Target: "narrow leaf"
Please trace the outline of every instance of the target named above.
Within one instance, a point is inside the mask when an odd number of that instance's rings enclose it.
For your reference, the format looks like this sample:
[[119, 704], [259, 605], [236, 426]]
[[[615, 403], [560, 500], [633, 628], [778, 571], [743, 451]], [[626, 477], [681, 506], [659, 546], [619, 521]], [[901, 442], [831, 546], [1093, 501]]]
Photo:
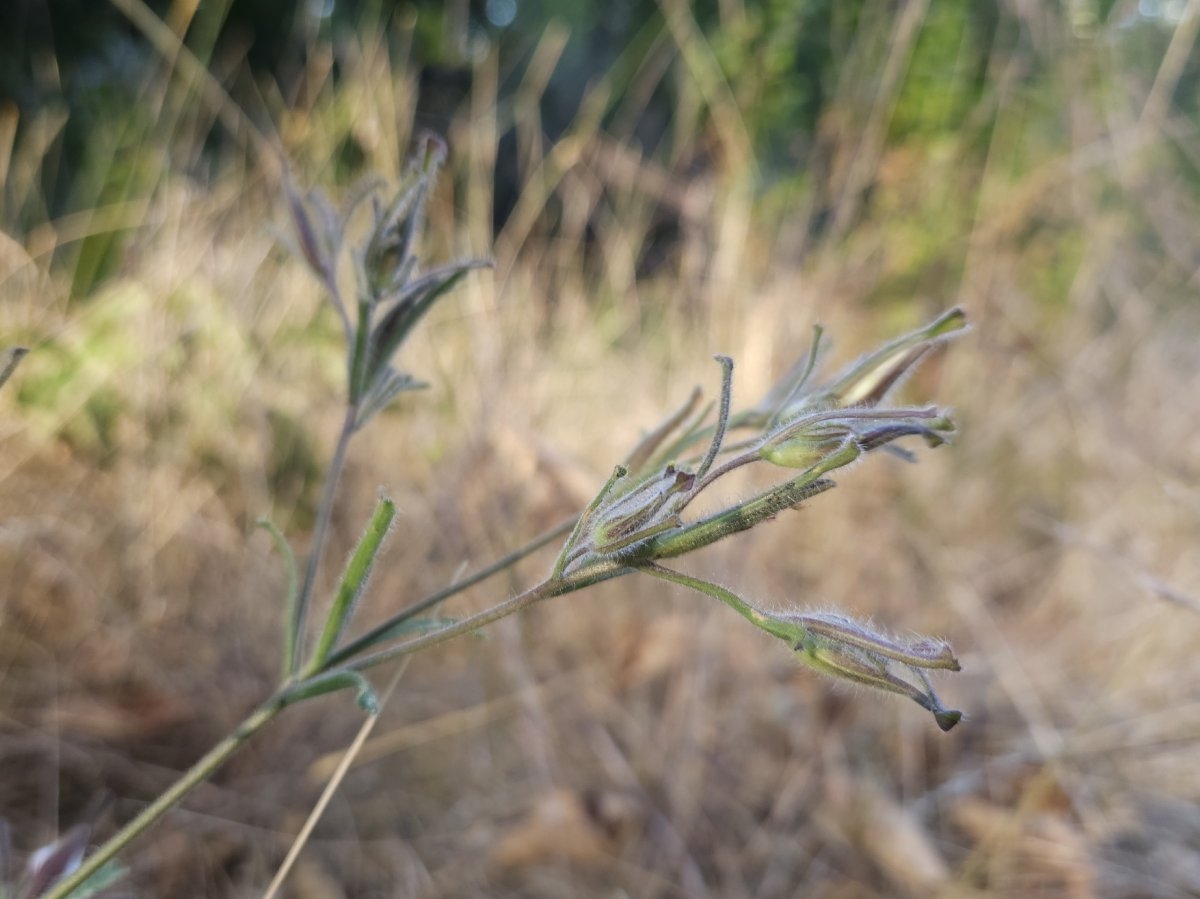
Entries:
[[372, 305], [367, 299], [360, 297], [357, 305], [358, 312], [354, 343], [349, 356], [348, 385], [348, 395], [351, 404], [357, 405], [369, 389], [368, 373], [370, 365], [371, 349]]
[[299, 251], [314, 273], [323, 280], [327, 279], [331, 271], [331, 265], [327, 249], [318, 238], [310, 216], [289, 175], [285, 172], [283, 186], [298, 241]]
[[419, 635], [457, 624], [459, 619], [454, 618], [429, 617], [408, 619], [396, 623], [391, 626], [370, 634], [372, 639], [359, 645], [359, 651], [363, 651], [395, 639], [406, 636]]
[[377, 696], [369, 681], [360, 672], [347, 669], [340, 669], [312, 677], [295, 684], [281, 697], [281, 706], [286, 706], [318, 696], [344, 689], [353, 689], [356, 693], [356, 702], [363, 711], [370, 715], [379, 714], [379, 704]]
[[365, 426], [375, 415], [387, 408], [399, 393], [423, 389], [429, 385], [415, 379], [407, 373], [399, 372], [390, 366], [375, 380], [366, 396], [361, 400], [355, 422], [355, 429], [358, 430]]
[[891, 341], [847, 367], [822, 393], [821, 400], [847, 406], [856, 405], [873, 405], [881, 401], [892, 388], [925, 357], [935, 342], [962, 332], [966, 327], [966, 312], [959, 307], [954, 307], [925, 326]]
[[394, 518], [396, 510], [395, 503], [385, 497], [381, 497], [364, 534], [349, 559], [308, 669], [307, 674], [314, 674], [320, 670], [350, 621], [369, 578], [373, 564]]
[[428, 273], [407, 286], [370, 335], [370, 361], [367, 378], [371, 380], [390, 363], [401, 345], [415, 326], [437, 300], [449, 292], [469, 270], [490, 267], [494, 264], [491, 259], [473, 259], [443, 266]]

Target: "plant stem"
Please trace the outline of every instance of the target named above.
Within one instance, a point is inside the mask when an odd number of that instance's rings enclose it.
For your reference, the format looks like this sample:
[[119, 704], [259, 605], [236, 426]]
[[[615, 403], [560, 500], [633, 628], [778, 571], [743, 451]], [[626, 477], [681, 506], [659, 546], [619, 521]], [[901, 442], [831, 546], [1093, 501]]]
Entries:
[[399, 624], [431, 609], [453, 596], [507, 568], [568, 532], [578, 519], [573, 517], [558, 524], [532, 539], [529, 543], [470, 575], [410, 605], [369, 631], [340, 648], [331, 654], [325, 665], [326, 669], [336, 667], [364, 651], [379, 641], [380, 637]]
[[757, 627], [788, 642], [794, 643], [801, 629], [794, 624], [767, 614], [743, 600], [733, 592], [710, 582], [695, 578], [654, 563], [648, 563], [639, 567], [641, 571], [664, 580], [685, 586], [719, 600], [730, 607]]
[[[286, 693], [281, 690], [270, 697], [144, 810], [84, 861], [78, 869], [54, 887], [43, 899], [65, 899], [107, 862], [173, 807], [196, 786], [206, 780], [246, 742], [259, 731], [287, 705]], [[473, 631], [550, 597], [562, 595], [626, 573], [632, 570], [612, 562], [603, 562], [566, 577], [549, 579], [529, 590], [452, 626], [435, 631], [390, 649], [359, 659], [350, 668], [360, 671], [392, 659], [408, 655]], [[334, 457], [339, 462], [344, 453], [344, 440], [339, 442], [342, 452]], [[555, 530], [565, 530], [566, 524]]]
[[294, 675], [301, 663], [308, 611], [322, 552], [331, 518], [335, 491], [343, 469], [349, 442], [354, 432], [358, 406], [350, 403], [343, 423], [324, 487], [302, 585], [292, 612], [289, 631], [285, 638], [285, 652], [287, 656], [287, 672]]
[[207, 779], [246, 742], [279, 713], [283, 705], [277, 693], [264, 702], [226, 737], [184, 773], [184, 775], [92, 854], [70, 875], [55, 885], [42, 899], [65, 899], [120, 851], [173, 807], [196, 786]]
[[428, 633], [396, 646], [354, 660], [347, 666], [354, 670], [363, 671], [387, 661], [406, 656], [459, 636], [470, 633], [498, 620], [521, 611], [543, 600], [563, 595], [633, 571], [619, 562], [602, 561], [564, 577], [553, 577], [526, 591], [454, 624]]

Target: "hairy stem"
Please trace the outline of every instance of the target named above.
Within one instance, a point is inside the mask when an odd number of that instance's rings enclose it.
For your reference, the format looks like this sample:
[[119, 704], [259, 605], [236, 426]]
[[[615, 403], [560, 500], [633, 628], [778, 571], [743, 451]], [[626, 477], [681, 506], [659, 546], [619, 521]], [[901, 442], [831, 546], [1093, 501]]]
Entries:
[[639, 567], [641, 571], [664, 580], [687, 587], [717, 599], [730, 607], [757, 627], [786, 641], [794, 640], [797, 628], [789, 625], [776, 617], [768, 615], [743, 600], [733, 592], [710, 582], [695, 578], [654, 563], [648, 563]]
[[381, 637], [400, 624], [432, 609], [446, 600], [504, 570], [565, 534], [575, 525], [577, 518], [571, 518], [556, 525], [536, 537], [527, 544], [472, 574], [410, 605], [369, 631], [338, 649], [330, 655], [325, 667], [330, 668], [343, 664], [377, 643]]
[[68, 896], [133, 840], [182, 800], [192, 789], [212, 776], [219, 767], [279, 713], [284, 704], [277, 693], [262, 704], [226, 737], [184, 773], [184, 775], [93, 853], [70, 875], [55, 885], [42, 899], [64, 899]]
[[526, 591], [454, 624], [428, 633], [393, 647], [353, 660], [348, 667], [354, 670], [363, 671], [388, 661], [406, 656], [462, 635], [474, 632], [487, 625], [521, 611], [543, 600], [573, 592], [606, 580], [626, 574], [633, 570], [617, 562], [601, 561], [564, 577], [553, 577]]
[[294, 673], [299, 669], [303, 655], [304, 636], [307, 626], [307, 617], [316, 578], [332, 514], [333, 501], [344, 465], [349, 442], [354, 433], [358, 407], [352, 404], [348, 406], [324, 487], [302, 585], [292, 610], [290, 631], [287, 642], [287, 672]]

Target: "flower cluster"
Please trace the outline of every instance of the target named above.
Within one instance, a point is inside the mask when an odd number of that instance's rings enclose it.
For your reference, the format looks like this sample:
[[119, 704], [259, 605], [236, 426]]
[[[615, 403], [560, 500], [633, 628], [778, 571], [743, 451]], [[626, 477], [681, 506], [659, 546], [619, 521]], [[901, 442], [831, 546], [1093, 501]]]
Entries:
[[[835, 677], [906, 695], [934, 713], [937, 723], [946, 731], [960, 720], [960, 712], [943, 709], [924, 672], [931, 669], [959, 670], [948, 644], [934, 640], [901, 641], [841, 615], [771, 613], [753, 607], [725, 589], [666, 569], [658, 561], [689, 553], [739, 531], [746, 530], [834, 486], [828, 475], [881, 448], [911, 460], [911, 453], [894, 445], [901, 438], [916, 437], [932, 448], [946, 443], [955, 428], [948, 412], [935, 407], [888, 406], [887, 399], [904, 379], [940, 342], [965, 330], [965, 313], [956, 307], [922, 328], [893, 341], [851, 365], [826, 383], [810, 386], [818, 362], [822, 333], [818, 328], [809, 352], [755, 407], [734, 416], [731, 412], [733, 362], [718, 356], [724, 375], [715, 425], [704, 425], [712, 409], [698, 411], [700, 392], [640, 443], [624, 465], [620, 464], [580, 518], [555, 563], [554, 576], [572, 575], [597, 565], [617, 563], [693, 587], [728, 603], [759, 627], [787, 641], [807, 665]], [[685, 520], [684, 511], [701, 493], [733, 471], [750, 464], [767, 464], [798, 472], [757, 495], [695, 520]], [[909, 670], [911, 678], [896, 672], [898, 667]], [[694, 448], [708, 441], [702, 456]]]
[[[354, 424], [358, 430], [402, 392], [423, 386], [410, 375], [393, 367], [394, 357], [415, 326], [438, 300], [447, 294], [469, 270], [493, 266], [491, 259], [463, 259], [421, 272], [415, 246], [423, 228], [426, 206], [447, 152], [445, 142], [432, 135], [424, 135], [411, 161], [402, 186], [390, 202], [384, 205], [371, 185], [355, 194], [343, 210], [336, 210], [321, 192], [311, 192], [304, 201], [289, 183], [286, 190], [298, 241], [298, 252], [325, 287], [341, 323], [347, 346], [349, 401], [356, 414]], [[370, 199], [374, 223], [364, 247], [352, 253], [358, 289], [353, 320], [339, 285], [337, 270], [348, 222], [359, 206]]]

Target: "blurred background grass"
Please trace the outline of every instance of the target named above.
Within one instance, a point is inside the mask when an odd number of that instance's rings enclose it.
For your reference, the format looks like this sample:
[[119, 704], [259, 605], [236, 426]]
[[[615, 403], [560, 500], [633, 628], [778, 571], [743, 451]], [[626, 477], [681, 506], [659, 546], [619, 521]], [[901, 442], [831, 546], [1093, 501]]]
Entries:
[[[372, 172], [394, 178], [416, 128], [443, 132], [452, 154], [432, 211], [426, 258], [494, 253], [496, 273], [473, 277], [418, 330], [405, 364], [433, 387], [407, 397], [354, 448], [329, 559], [348, 550], [382, 484], [403, 512], [364, 612], [376, 618], [517, 546], [586, 502], [618, 458], [698, 383], [715, 392], [715, 351], [736, 358], [735, 401], [752, 403], [825, 324], [844, 360], [958, 302], [976, 329], [923, 371], [906, 393], [956, 407], [961, 439], [913, 466], [882, 457], [841, 477], [841, 488], [769, 527], [713, 548], [687, 564], [766, 603], [846, 608], [894, 629], [948, 636], [965, 668], [938, 686], [970, 719], [945, 736], [911, 703], [835, 689], [707, 600], [632, 578], [605, 585], [416, 660], [316, 834], [290, 887], [294, 896], [1194, 896], [1200, 894], [1200, 655], [1200, 302], [1200, 2], [626, 2], [603, 7], [525, 0], [423, 5], [304, 3], [284, 15], [254, 2], [95, 5], [12, 3], [0, 73], [0, 336], [33, 349], [0, 398], [0, 807], [20, 852], [41, 845], [106, 789], [123, 821], [241, 717], [275, 677], [283, 575], [254, 519], [266, 513], [303, 544], [337, 423], [343, 378], [336, 325], [314, 282], [270, 230], [287, 228], [277, 168], [249, 127], [277, 135], [301, 180], [342, 196]], [[136, 895], [258, 896], [361, 716], [336, 695], [290, 714], [128, 854]], [[532, 582], [550, 563], [540, 557], [448, 604], [457, 616]]]

